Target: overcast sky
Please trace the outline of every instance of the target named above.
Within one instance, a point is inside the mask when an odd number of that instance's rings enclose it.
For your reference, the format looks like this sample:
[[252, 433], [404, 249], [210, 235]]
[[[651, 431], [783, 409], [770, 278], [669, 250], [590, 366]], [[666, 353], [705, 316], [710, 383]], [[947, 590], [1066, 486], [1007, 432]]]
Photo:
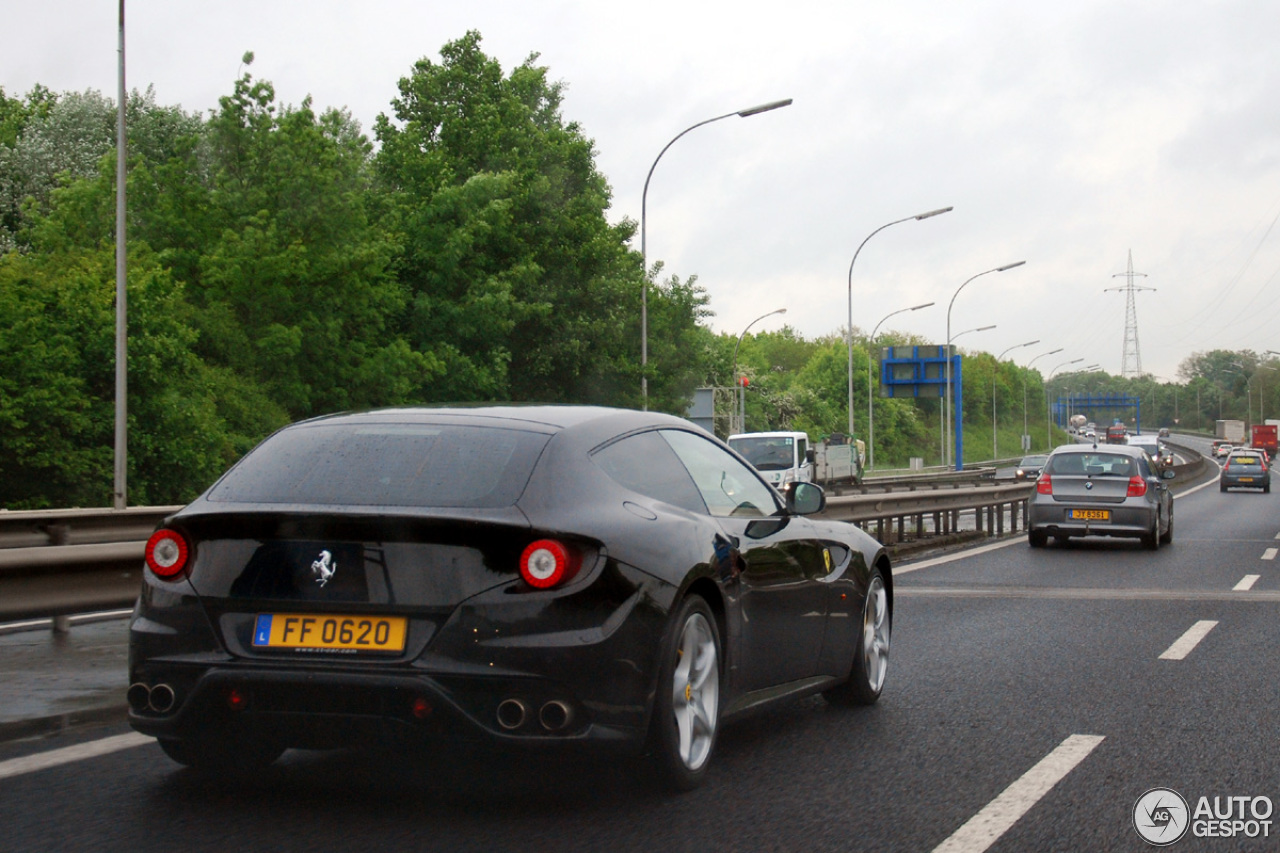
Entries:
[[[256, 52], [252, 73], [275, 84], [279, 101], [349, 109], [369, 134], [414, 62], [474, 28], [506, 71], [533, 53], [567, 89], [562, 113], [596, 142], [597, 162], [615, 192], [611, 219], [640, 219], [644, 177], [665, 144], [691, 124], [764, 102], [793, 97], [793, 106], [750, 118], [731, 117], [690, 132], [665, 153], [648, 193], [648, 256], [682, 278], [695, 274], [711, 296], [712, 327], [736, 335], [761, 314], [786, 307], [752, 331], [791, 326], [810, 339], [845, 328], [850, 261], [862, 240], [885, 223], [949, 205], [951, 214], [893, 226], [870, 239], [853, 268], [854, 325], [868, 331], [892, 311], [933, 300], [935, 307], [894, 317], [883, 326], [945, 342], [948, 303], [966, 278], [1023, 259], [1026, 266], [976, 279], [954, 300], [952, 334], [993, 323], [998, 328], [957, 339], [959, 347], [998, 353], [1035, 338], [1041, 342], [1006, 355], [1022, 364], [1050, 349], [1064, 350], [1035, 364], [1046, 373], [1073, 359], [1121, 373], [1125, 326], [1124, 274], [1130, 250], [1140, 286], [1136, 307], [1142, 368], [1170, 380], [1187, 354], [1216, 348], [1280, 350], [1280, 74], [1280, 4], [1272, 0], [1055, 2], [926, 0], [886, 2], [589, 2], [585, 0], [368, 0], [358, 3], [323, 0], [127, 0], [128, 88], [154, 87], [158, 102], [207, 113], [231, 88], [246, 49]], [[0, 85], [11, 98], [40, 83], [56, 91], [96, 89], [113, 98], [117, 87], [117, 3], [113, 0], [0, 0]]]

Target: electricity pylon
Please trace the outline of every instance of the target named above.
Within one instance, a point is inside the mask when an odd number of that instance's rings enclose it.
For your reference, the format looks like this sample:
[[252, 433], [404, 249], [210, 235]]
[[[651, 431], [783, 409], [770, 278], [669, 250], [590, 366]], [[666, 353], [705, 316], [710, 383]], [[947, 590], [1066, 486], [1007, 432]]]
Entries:
[[1112, 277], [1127, 277], [1127, 284], [1122, 287], [1107, 288], [1106, 291], [1124, 291], [1126, 295], [1126, 317], [1122, 361], [1121, 375], [1126, 378], [1135, 378], [1142, 375], [1142, 369], [1136, 315], [1135, 292], [1142, 290], [1155, 291], [1155, 288], [1134, 285], [1134, 277], [1146, 277], [1146, 274], [1133, 272], [1132, 252], [1130, 248], [1128, 256], [1127, 272], [1112, 275]]

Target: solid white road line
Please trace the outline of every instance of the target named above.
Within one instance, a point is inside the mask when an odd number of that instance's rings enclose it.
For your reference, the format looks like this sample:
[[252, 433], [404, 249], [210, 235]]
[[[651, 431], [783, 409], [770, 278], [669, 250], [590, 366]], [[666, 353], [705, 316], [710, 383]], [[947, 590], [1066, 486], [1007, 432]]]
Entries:
[[1260, 559], [1270, 561], [1276, 558], [1279, 549], [1275, 548], [1266, 548]]
[[1251, 589], [1255, 583], [1259, 580], [1261, 576], [1256, 574], [1247, 574], [1233, 587], [1233, 591], [1246, 591]]
[[24, 757], [0, 762], [0, 779], [16, 776], [100, 756], [154, 742], [154, 738], [137, 733], [129, 733]]
[[1072, 735], [1011, 785], [943, 842], [934, 849], [934, 853], [979, 853], [986, 850], [1010, 828], [1104, 740], [1104, 736], [1090, 735]]
[[1021, 536], [970, 549], [963, 550], [911, 564], [893, 568], [894, 577], [921, 569], [951, 562], [1014, 545], [1026, 545], [1026, 536]]
[[1201, 620], [1196, 623], [1158, 657], [1163, 660], [1184, 660], [1190, 653], [1207, 635], [1218, 623], [1216, 620]]

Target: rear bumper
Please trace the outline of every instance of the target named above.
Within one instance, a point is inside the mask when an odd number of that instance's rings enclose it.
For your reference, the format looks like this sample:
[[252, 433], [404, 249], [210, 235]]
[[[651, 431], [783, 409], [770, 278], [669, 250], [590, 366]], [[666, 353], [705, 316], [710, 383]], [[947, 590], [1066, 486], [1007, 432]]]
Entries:
[[145, 706], [143, 691], [131, 691], [129, 721], [135, 730], [158, 738], [180, 740], [199, 738], [203, 733], [240, 730], [273, 740], [284, 746], [320, 749], [359, 745], [390, 739], [500, 747], [572, 749], [576, 746], [634, 751], [642, 744], [644, 728], [600, 722], [577, 692], [545, 679], [514, 676], [486, 678], [393, 673], [313, 672], [254, 665], [226, 665], [204, 668], [173, 664], [151, 666], [135, 684], [168, 685], [176, 695], [172, 710], [164, 714]]
[[[1032, 504], [1029, 510], [1029, 530], [1050, 535], [1137, 537], [1149, 535], [1155, 522], [1155, 514], [1153, 510], [1128, 508], [1112, 506], [1055, 504], [1051, 506]], [[1079, 509], [1106, 509], [1110, 514], [1110, 519], [1106, 521], [1073, 520], [1069, 518], [1070, 511]]]

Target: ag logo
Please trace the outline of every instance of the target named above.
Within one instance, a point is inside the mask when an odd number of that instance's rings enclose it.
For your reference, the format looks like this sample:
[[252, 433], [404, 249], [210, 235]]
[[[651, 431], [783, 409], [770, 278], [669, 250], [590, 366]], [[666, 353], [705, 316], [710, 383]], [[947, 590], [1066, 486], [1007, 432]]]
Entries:
[[1144, 793], [1135, 804], [1133, 814], [1133, 824], [1139, 835], [1151, 845], [1164, 847], [1175, 843], [1185, 835], [1190, 823], [1190, 816], [1186, 800], [1177, 792], [1167, 788], [1152, 788]]

